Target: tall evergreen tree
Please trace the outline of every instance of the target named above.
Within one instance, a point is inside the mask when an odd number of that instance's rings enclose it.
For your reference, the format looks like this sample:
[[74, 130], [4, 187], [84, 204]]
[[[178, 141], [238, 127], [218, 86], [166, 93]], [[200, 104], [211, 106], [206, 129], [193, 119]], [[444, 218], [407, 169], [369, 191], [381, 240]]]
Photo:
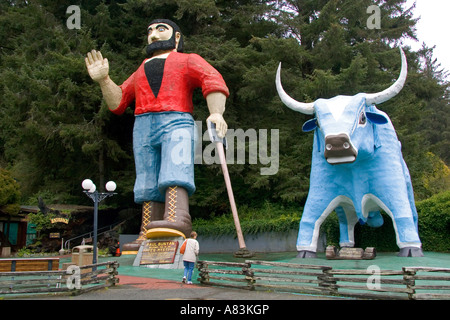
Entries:
[[[67, 8], [75, 2], [66, 0], [47, 0], [25, 1], [0, 0], [0, 6], [0, 125], [0, 165], [10, 168], [21, 184], [24, 198], [34, 197], [37, 192], [49, 191], [63, 201], [86, 201], [80, 193], [79, 182], [88, 177], [100, 182], [114, 178], [120, 187], [120, 196], [111, 199], [122, 206], [131, 206], [134, 171], [131, 142], [133, 109], [118, 117], [111, 114], [102, 102], [100, 89], [89, 79], [84, 64], [84, 55], [92, 49], [98, 49], [110, 60], [110, 76], [119, 84], [135, 71], [145, 57], [146, 27], [153, 18], [169, 18], [179, 23], [185, 37], [185, 52], [200, 54], [222, 73], [231, 91], [224, 116], [231, 129], [268, 129], [270, 142], [270, 129], [279, 129], [279, 169], [276, 175], [260, 175], [261, 164], [246, 164], [229, 165], [237, 203], [257, 207], [269, 202], [300, 207], [308, 194], [312, 136], [301, 132], [301, 124], [309, 118], [287, 109], [278, 98], [274, 83], [276, 69], [280, 60], [283, 65], [283, 83], [287, 92], [297, 100], [308, 102], [341, 94], [353, 95], [359, 92], [375, 92], [385, 89], [398, 77], [401, 62], [396, 47], [407, 37], [415, 38], [414, 7], [405, 8], [405, 0], [376, 1], [372, 0], [284, 0], [274, 1], [252, 0], [127, 0], [78, 0], [81, 11], [81, 30], [66, 28]], [[401, 94], [380, 107], [391, 117], [403, 146], [403, 153], [410, 169], [417, 198], [422, 199], [449, 187], [445, 169], [449, 161], [448, 144], [448, 85], [436, 61], [431, 60], [431, 49], [425, 48], [417, 53], [405, 47], [409, 64], [408, 81]], [[197, 190], [192, 200], [193, 217], [228, 212], [229, 205], [219, 165], [195, 165]], [[206, 126], [207, 108], [201, 92], [194, 95], [194, 117]], [[372, 14], [367, 10], [373, 4], [380, 9], [380, 28], [369, 29], [367, 23]]]
[[24, 194], [29, 196], [38, 191], [47, 190], [55, 194], [67, 197], [87, 174], [91, 174], [104, 180], [106, 161], [112, 162], [130, 158], [108, 132], [105, 124], [111, 115], [101, 107], [101, 98], [93, 87], [87, 80], [83, 57], [85, 52], [96, 43], [90, 38], [89, 32], [82, 30], [78, 32], [69, 30], [59, 23], [54, 16], [37, 4], [29, 4], [23, 8], [14, 6], [9, 7], [0, 17], [3, 27], [2, 41], [11, 49], [3, 50], [1, 62], [0, 88], [2, 97], [0, 104], [1, 113], [0, 124], [2, 130], [1, 139], [4, 143], [3, 161], [9, 163], [15, 175], [24, 189]]

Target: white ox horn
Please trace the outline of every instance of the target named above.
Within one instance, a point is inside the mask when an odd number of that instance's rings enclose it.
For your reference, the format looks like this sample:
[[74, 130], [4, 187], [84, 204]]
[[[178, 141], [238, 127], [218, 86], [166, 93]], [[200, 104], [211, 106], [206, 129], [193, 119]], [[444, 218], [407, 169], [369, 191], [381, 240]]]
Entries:
[[280, 75], [281, 71], [281, 63], [280, 63], [277, 71], [276, 78], [276, 87], [280, 98], [285, 105], [291, 109], [298, 112], [305, 114], [310, 115], [314, 114], [314, 103], [302, 103], [295, 100], [288, 95], [284, 90], [281, 83], [281, 79]]
[[380, 104], [389, 100], [399, 94], [403, 87], [406, 81], [407, 75], [407, 60], [404, 52], [400, 46], [400, 50], [402, 59], [402, 64], [401, 73], [399, 77], [395, 83], [390, 87], [382, 92], [371, 94], [366, 94], [366, 104], [369, 105], [376, 104]]

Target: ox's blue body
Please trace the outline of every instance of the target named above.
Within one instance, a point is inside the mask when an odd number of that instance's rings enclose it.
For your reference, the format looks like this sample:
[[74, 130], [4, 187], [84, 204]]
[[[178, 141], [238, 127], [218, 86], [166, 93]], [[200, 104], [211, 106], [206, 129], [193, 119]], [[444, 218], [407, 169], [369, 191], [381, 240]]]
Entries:
[[[304, 125], [304, 131], [314, 131], [314, 141], [309, 193], [300, 224], [297, 245], [297, 251], [316, 252], [320, 226], [331, 212], [336, 211], [340, 226], [340, 246], [354, 246], [354, 227], [357, 222], [375, 227], [382, 225], [383, 221], [380, 210], [386, 212], [392, 219], [399, 248], [422, 248], [418, 233], [418, 221], [410, 175], [402, 155], [401, 146], [389, 117], [372, 105], [366, 105], [366, 97], [364, 93], [353, 96], [340, 96], [330, 99], [319, 99], [314, 103], [315, 120]], [[349, 136], [352, 145], [357, 152], [357, 156], [353, 163], [330, 164], [324, 156], [326, 136], [343, 133]]]

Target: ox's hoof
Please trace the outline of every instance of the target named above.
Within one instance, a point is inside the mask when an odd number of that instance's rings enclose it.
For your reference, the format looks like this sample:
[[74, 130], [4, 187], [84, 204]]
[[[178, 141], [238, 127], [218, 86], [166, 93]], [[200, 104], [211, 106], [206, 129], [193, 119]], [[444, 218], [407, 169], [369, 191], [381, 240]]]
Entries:
[[303, 250], [299, 251], [298, 252], [297, 258], [317, 258], [316, 252], [309, 251]]
[[398, 257], [423, 257], [424, 255], [421, 248], [413, 247], [404, 247], [406, 248], [401, 248], [399, 254], [398, 252]]

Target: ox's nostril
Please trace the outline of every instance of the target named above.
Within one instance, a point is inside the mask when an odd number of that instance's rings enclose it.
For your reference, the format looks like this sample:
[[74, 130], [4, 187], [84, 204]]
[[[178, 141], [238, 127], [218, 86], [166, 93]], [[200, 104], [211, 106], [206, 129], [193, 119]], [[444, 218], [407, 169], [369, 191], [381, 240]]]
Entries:
[[324, 156], [328, 163], [333, 164], [351, 163], [355, 161], [357, 156], [358, 152], [352, 144], [348, 135], [344, 133], [340, 134], [330, 135], [325, 136], [325, 145]]

